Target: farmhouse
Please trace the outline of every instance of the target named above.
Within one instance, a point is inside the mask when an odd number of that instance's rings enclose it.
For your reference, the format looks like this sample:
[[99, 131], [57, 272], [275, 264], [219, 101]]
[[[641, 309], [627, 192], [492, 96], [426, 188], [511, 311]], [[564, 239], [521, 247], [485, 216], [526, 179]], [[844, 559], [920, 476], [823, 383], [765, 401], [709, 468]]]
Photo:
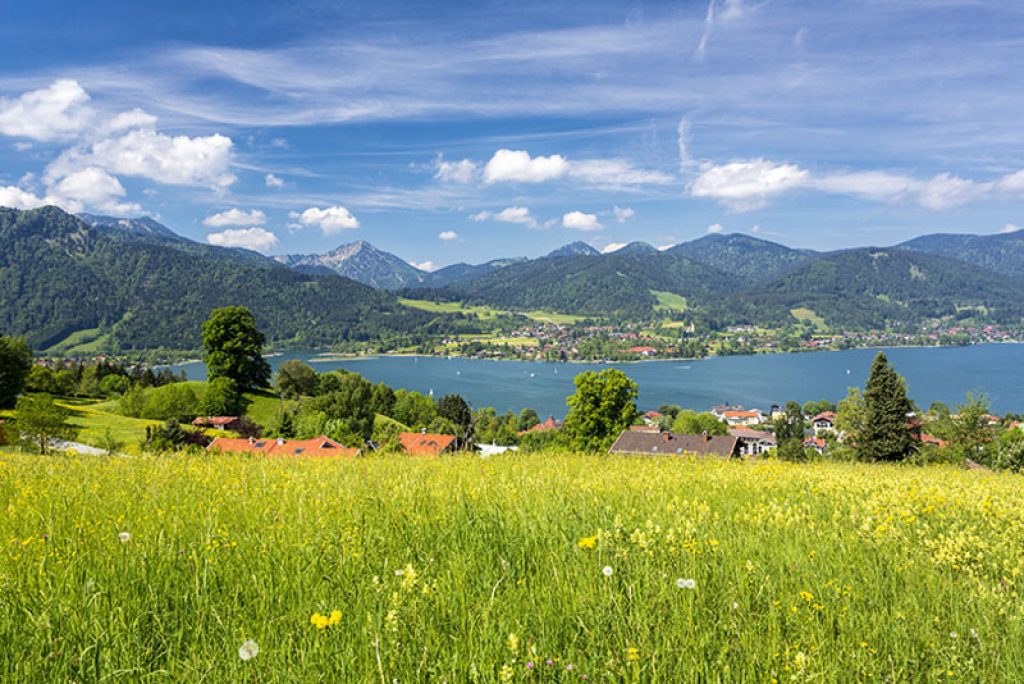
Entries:
[[763, 415], [760, 410], [755, 410], [729, 409], [722, 412], [722, 419], [726, 421], [730, 426], [750, 426], [760, 424], [763, 420]]
[[563, 422], [556, 420], [553, 416], [549, 416], [549, 418], [543, 422], [537, 424], [527, 430], [527, 432], [545, 432], [545, 431], [561, 429]]
[[675, 455], [691, 455], [727, 458], [740, 455], [739, 439], [732, 436], [719, 436], [684, 434], [678, 434], [667, 431], [658, 433], [627, 431], [622, 433], [608, 452], [614, 454]]
[[777, 447], [776, 438], [773, 433], [765, 431], [755, 430], [747, 428], [730, 428], [728, 431], [730, 435], [739, 439], [740, 445], [740, 454], [747, 456], [759, 456]]
[[228, 430], [235, 431], [241, 427], [241, 422], [239, 417], [231, 416], [201, 416], [196, 418], [192, 421], [192, 425], [199, 427], [210, 428], [218, 430]]
[[816, 436], [806, 436], [803, 443], [804, 448], [810, 448], [815, 450], [820, 454], [824, 454], [827, 444], [824, 438]]
[[401, 432], [398, 436], [403, 449], [408, 455], [429, 456], [436, 456], [444, 452], [451, 450], [454, 444], [455, 437], [450, 435], [434, 434], [424, 432], [416, 433]]
[[352, 457], [359, 454], [359, 449], [349, 448], [325, 436], [320, 436], [312, 439], [300, 440], [240, 438], [235, 439], [219, 437], [215, 438], [207, 448], [208, 451], [216, 451], [232, 453], [251, 453], [269, 456], [340, 457]]
[[657, 411], [653, 410], [649, 410], [643, 414], [642, 418], [645, 424], [652, 425], [657, 424], [658, 420], [662, 418], [663, 414]]
[[836, 413], [831, 411], [826, 411], [818, 414], [812, 419], [812, 425], [816, 436], [822, 432], [834, 430], [835, 426]]

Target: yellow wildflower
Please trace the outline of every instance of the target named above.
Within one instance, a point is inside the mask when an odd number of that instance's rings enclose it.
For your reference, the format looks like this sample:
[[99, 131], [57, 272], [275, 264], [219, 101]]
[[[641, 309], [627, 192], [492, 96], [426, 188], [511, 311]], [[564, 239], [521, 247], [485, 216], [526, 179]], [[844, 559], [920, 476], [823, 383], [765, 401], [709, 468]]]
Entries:
[[634, 662], [639, 660], [640, 656], [639, 649], [634, 647], [626, 648], [626, 653], [628, 660]]
[[584, 537], [580, 538], [577, 544], [578, 547], [582, 549], [591, 549], [595, 548], [597, 541], [597, 536]]

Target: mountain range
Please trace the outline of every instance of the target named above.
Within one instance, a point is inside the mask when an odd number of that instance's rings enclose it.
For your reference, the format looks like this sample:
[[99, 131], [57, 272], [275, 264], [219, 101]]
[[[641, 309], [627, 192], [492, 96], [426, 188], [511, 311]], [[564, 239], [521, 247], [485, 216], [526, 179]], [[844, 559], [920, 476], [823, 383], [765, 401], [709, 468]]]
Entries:
[[1019, 293], [1024, 286], [1024, 232], [995, 235], [926, 235], [893, 247], [819, 252], [791, 248], [748, 235], [713, 234], [660, 251], [645, 242], [633, 242], [607, 255], [582, 242], [572, 243], [537, 259], [503, 258], [480, 264], [456, 264], [428, 273], [361, 240], [324, 254], [266, 257], [250, 250], [204, 245], [180, 236], [154, 220], [71, 214], [49, 207], [32, 211], [0, 210], [0, 332], [27, 335], [39, 349], [70, 339], [94, 339], [103, 350], [166, 348], [192, 349], [198, 346], [199, 325], [216, 305], [240, 304], [252, 307], [271, 341], [307, 346], [401, 337], [408, 342], [477, 325], [470, 317], [431, 313], [403, 306], [395, 291], [409, 298], [463, 302], [519, 311], [541, 309], [590, 317], [638, 321], [672, 314], [711, 329], [739, 323], [777, 326], [796, 321], [797, 312], [841, 329], [878, 328], [945, 316], [972, 321], [1020, 323], [1024, 310]]

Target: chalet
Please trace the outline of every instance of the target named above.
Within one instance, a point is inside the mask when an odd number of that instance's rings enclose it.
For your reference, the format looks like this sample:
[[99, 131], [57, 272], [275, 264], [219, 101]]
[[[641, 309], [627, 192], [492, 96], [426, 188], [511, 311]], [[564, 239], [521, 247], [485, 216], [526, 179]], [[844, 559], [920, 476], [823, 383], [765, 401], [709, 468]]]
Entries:
[[433, 434], [424, 432], [410, 433], [405, 432], [399, 433], [399, 440], [404, 451], [409, 455], [426, 456], [436, 456], [452, 449], [456, 438], [451, 435]]
[[196, 418], [192, 421], [192, 425], [203, 428], [210, 428], [218, 430], [224, 430], [237, 431], [241, 426], [241, 421], [239, 417], [229, 416], [201, 416]]
[[630, 347], [627, 351], [631, 353], [638, 354], [644, 357], [647, 357], [657, 353], [657, 349], [649, 346], [633, 346], [635, 347]]
[[947, 441], [932, 435], [925, 433], [921, 433], [919, 437], [920, 442], [925, 445], [934, 446], [941, 448], [945, 448], [948, 444]]
[[228, 453], [249, 453], [273, 456], [332, 457], [354, 457], [360, 453], [359, 449], [349, 448], [325, 436], [320, 436], [312, 439], [302, 440], [240, 438], [236, 439], [220, 437], [215, 438], [206, 449], [210, 451], [216, 451]]
[[676, 455], [692, 455], [725, 458], [738, 457], [740, 453], [739, 439], [732, 436], [720, 436], [684, 434], [678, 434], [667, 431], [655, 433], [647, 432], [626, 431], [622, 433], [609, 450], [609, 454]]
[[527, 432], [545, 432], [545, 431], [561, 429], [563, 422], [555, 419], [551, 415], [549, 418], [543, 422], [537, 424], [527, 430]]
[[764, 418], [760, 410], [727, 409], [723, 411], [721, 420], [724, 420], [729, 426], [750, 426], [760, 424]]
[[728, 431], [730, 435], [740, 440], [740, 453], [745, 456], [757, 456], [762, 455], [771, 450], [776, 448], [777, 444], [774, 434], [770, 432], [750, 429], [748, 428], [730, 428]]
[[826, 431], [831, 431], [835, 429], [835, 425], [836, 413], [831, 411], [827, 411], [817, 414], [812, 420], [812, 426], [816, 435]]
[[1014, 421], [1009, 424], [1008, 429], [1019, 429], [1024, 430], [1024, 422], [1020, 421]]
[[655, 425], [663, 416], [663, 414], [657, 411], [651, 410], [643, 414], [642, 418], [645, 424], [651, 425]]
[[824, 438], [816, 436], [806, 436], [803, 442], [804, 449], [808, 448], [813, 449], [820, 454], [824, 454], [827, 444]]

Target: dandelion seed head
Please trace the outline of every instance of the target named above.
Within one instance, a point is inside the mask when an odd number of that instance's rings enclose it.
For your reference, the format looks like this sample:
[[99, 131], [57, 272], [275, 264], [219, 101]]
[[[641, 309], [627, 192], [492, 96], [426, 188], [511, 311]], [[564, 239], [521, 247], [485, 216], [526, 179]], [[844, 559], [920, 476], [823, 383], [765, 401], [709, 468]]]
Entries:
[[607, 577], [608, 577], [612, 576], [614, 571], [612, 567], [610, 566], [605, 566], [602, 570], [603, 575]]
[[239, 648], [238, 653], [241, 660], [246, 661], [254, 659], [259, 653], [259, 646], [254, 640], [246, 640]]
[[125, 543], [129, 542], [131, 538], [131, 534], [127, 531], [123, 531], [118, 534], [118, 538], [121, 543]]

